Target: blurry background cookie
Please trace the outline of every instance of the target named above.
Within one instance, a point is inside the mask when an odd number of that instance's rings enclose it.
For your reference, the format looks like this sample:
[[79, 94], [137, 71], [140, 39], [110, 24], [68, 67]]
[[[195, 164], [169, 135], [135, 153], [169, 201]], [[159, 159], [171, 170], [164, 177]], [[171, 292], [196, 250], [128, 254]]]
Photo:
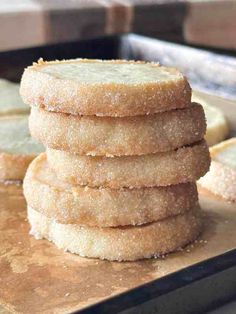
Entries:
[[229, 126], [227, 121], [222, 111], [219, 109], [213, 106], [215, 104], [210, 104], [204, 99], [200, 97], [193, 94], [192, 99], [192, 101], [199, 103], [203, 106], [207, 122], [207, 129], [206, 133], [205, 138], [209, 146], [212, 146], [220, 142], [226, 138], [228, 136], [229, 132]]
[[210, 152], [212, 160], [211, 163], [210, 170], [204, 177], [199, 180], [199, 184], [203, 187], [215, 194], [219, 195], [224, 198], [230, 201], [236, 201], [236, 138], [232, 138], [228, 140], [221, 143], [210, 148]]
[[23, 103], [23, 102], [19, 94], [19, 84], [13, 83], [9, 81], [4, 79], [0, 79], [0, 116], [12, 115], [19, 114], [28, 114], [30, 110], [29, 106]]
[[28, 115], [13, 115], [13, 116], [0, 117], [0, 181], [13, 180], [22, 180], [24, 177], [27, 168], [29, 164], [35, 156], [39, 153], [44, 150], [42, 145], [38, 143], [33, 139], [31, 137], [28, 130]]

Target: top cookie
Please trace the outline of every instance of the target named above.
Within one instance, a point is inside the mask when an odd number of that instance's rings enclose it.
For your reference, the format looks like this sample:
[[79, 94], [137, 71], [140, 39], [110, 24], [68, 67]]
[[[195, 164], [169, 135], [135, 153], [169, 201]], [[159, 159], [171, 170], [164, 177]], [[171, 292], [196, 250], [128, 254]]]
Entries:
[[21, 82], [20, 93], [25, 103], [38, 106], [47, 110], [75, 114], [86, 115], [115, 116], [119, 117], [141, 115], [160, 112], [178, 108], [183, 108], [188, 106], [191, 101], [191, 89], [185, 77], [177, 69], [163, 67], [156, 63], [150, 63], [118, 60], [114, 61], [110, 61], [79, 59], [60, 61], [44, 62], [41, 58], [38, 62], [25, 69]]

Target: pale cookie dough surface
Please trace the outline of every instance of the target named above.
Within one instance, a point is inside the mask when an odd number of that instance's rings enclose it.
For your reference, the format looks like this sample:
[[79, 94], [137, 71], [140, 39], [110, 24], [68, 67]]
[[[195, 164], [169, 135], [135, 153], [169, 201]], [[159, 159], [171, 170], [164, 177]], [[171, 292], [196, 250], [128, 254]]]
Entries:
[[47, 110], [68, 113], [86, 115], [115, 116], [134, 116], [165, 111], [173, 109], [187, 107], [191, 102], [191, 89], [185, 77], [177, 69], [163, 67], [158, 64], [141, 62], [118, 60], [109, 61], [80, 59], [48, 62], [41, 61], [25, 69], [22, 79], [20, 92], [25, 103], [43, 108]]
[[201, 105], [193, 104], [187, 108], [152, 115], [120, 118], [100, 117], [77, 116], [59, 113], [53, 113], [42, 109], [32, 108], [29, 120], [29, 124], [31, 135], [40, 141], [47, 147], [55, 149], [68, 151], [82, 155], [103, 156], [140, 155], [173, 150], [184, 145], [191, 144], [200, 140], [204, 137], [206, 126], [204, 113]]
[[210, 104], [205, 100], [193, 95], [192, 100], [201, 104], [203, 107], [205, 113], [207, 124], [207, 128], [205, 136], [205, 138], [209, 146], [212, 146], [220, 142], [226, 138], [229, 133], [229, 126], [227, 121], [222, 111], [219, 109]]
[[25, 174], [27, 168], [29, 164], [36, 155], [44, 150], [43, 146], [39, 143], [32, 139], [29, 133], [28, 126], [28, 116], [24, 115], [17, 116], [12, 116], [4, 117], [0, 118], [0, 180], [22, 180]]
[[221, 143], [210, 148], [210, 152], [212, 160], [209, 172], [202, 178], [198, 182], [200, 186], [207, 189], [213, 193], [218, 195], [230, 201], [236, 201], [236, 138], [232, 138], [228, 140]]
[[0, 117], [3, 116], [21, 114], [25, 114], [29, 113], [30, 109], [28, 105], [24, 104], [19, 94], [19, 84], [13, 83], [4, 79], [0, 79]]
[[55, 221], [68, 224], [69, 223], [84, 225], [106, 227], [124, 225], [137, 225], [159, 220], [174, 215], [186, 212], [196, 205], [198, 199], [196, 187], [195, 183], [190, 183], [174, 185], [167, 187], [146, 188], [138, 189], [128, 189], [126, 188], [117, 190], [106, 188], [92, 188], [76, 185], [67, 184], [56, 177], [56, 174], [48, 166], [45, 154], [41, 154], [31, 163], [24, 180], [24, 194], [27, 201], [28, 205], [38, 210], [43, 214], [54, 219]]
[[47, 157], [50, 167], [54, 169], [60, 179], [73, 184], [87, 185], [93, 187], [101, 187], [99, 186], [114, 188], [131, 187], [166, 186], [179, 183], [196, 181], [208, 171], [210, 163], [209, 151], [206, 143], [204, 140], [191, 146], [183, 147], [174, 151], [138, 156], [104, 157], [97, 157], [76, 155], [68, 152], [50, 149], [47, 149]]
[[145, 258], [156, 257], [178, 250], [196, 239], [201, 230], [201, 215], [198, 207], [194, 208], [186, 213], [163, 220], [162, 221], [134, 227], [101, 228], [80, 226], [71, 224], [60, 224], [53, 219], [47, 217], [31, 207], [28, 207], [28, 219], [31, 226], [31, 234], [37, 239], [45, 238], [53, 242], [59, 248], [86, 257], [96, 258], [121, 261], [133, 261]]

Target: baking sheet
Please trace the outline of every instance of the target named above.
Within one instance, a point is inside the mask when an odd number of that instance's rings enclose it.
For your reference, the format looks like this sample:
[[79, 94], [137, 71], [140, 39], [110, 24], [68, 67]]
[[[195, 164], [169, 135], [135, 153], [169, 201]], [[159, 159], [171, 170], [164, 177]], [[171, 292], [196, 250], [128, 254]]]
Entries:
[[[205, 228], [197, 242], [187, 247], [181, 252], [171, 254], [163, 259], [155, 259], [125, 263], [111, 262], [82, 258], [58, 249], [46, 240], [36, 240], [28, 234], [29, 228], [26, 218], [26, 208], [21, 186], [0, 184], [0, 301], [2, 305], [1, 314], [9, 311], [17, 313], [62, 313], [75, 311], [133, 288], [156, 279], [205, 259], [216, 256], [236, 247], [236, 205], [228, 203], [201, 190], [200, 202], [204, 212], [205, 220]], [[227, 102], [227, 111], [232, 127], [234, 116], [229, 113], [235, 111], [234, 103]], [[225, 102], [214, 97], [214, 104], [222, 106]]]
[[20, 187], [0, 185], [0, 192], [1, 205], [0, 210], [0, 241], [1, 245], [0, 250], [1, 257], [0, 262], [0, 300], [9, 310], [13, 310], [19, 313], [62, 313], [74, 311], [122, 292], [208, 258], [215, 256], [235, 247], [236, 247], [236, 207], [223, 201], [205, 196], [201, 196], [201, 204], [205, 213], [205, 229], [198, 242], [185, 248], [183, 252], [171, 254], [164, 259], [156, 259], [132, 263], [120, 263], [81, 258], [57, 249], [46, 240], [37, 241], [28, 234], [29, 228], [26, 218], [25, 204]]

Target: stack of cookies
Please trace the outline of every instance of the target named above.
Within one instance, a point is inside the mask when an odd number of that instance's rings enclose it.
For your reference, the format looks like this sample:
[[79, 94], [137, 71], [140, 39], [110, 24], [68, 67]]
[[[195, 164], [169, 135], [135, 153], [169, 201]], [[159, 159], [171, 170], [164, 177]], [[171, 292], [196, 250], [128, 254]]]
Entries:
[[46, 154], [41, 154], [31, 163], [24, 181], [24, 191], [28, 206], [28, 218], [31, 225], [31, 233], [37, 238], [47, 238], [59, 247], [82, 256], [121, 261], [134, 260], [162, 255], [177, 250], [196, 239], [201, 229], [201, 218], [195, 181], [205, 174], [209, 167], [209, 157], [208, 148], [203, 138], [206, 130], [205, 116], [201, 105], [191, 102], [191, 90], [185, 77], [175, 69], [162, 67], [157, 64], [140, 62], [85, 60], [77, 59], [65, 61], [45, 62], [41, 60], [26, 69], [22, 77], [21, 92], [24, 102], [32, 106], [29, 124], [31, 135], [43, 143], [47, 149]]

